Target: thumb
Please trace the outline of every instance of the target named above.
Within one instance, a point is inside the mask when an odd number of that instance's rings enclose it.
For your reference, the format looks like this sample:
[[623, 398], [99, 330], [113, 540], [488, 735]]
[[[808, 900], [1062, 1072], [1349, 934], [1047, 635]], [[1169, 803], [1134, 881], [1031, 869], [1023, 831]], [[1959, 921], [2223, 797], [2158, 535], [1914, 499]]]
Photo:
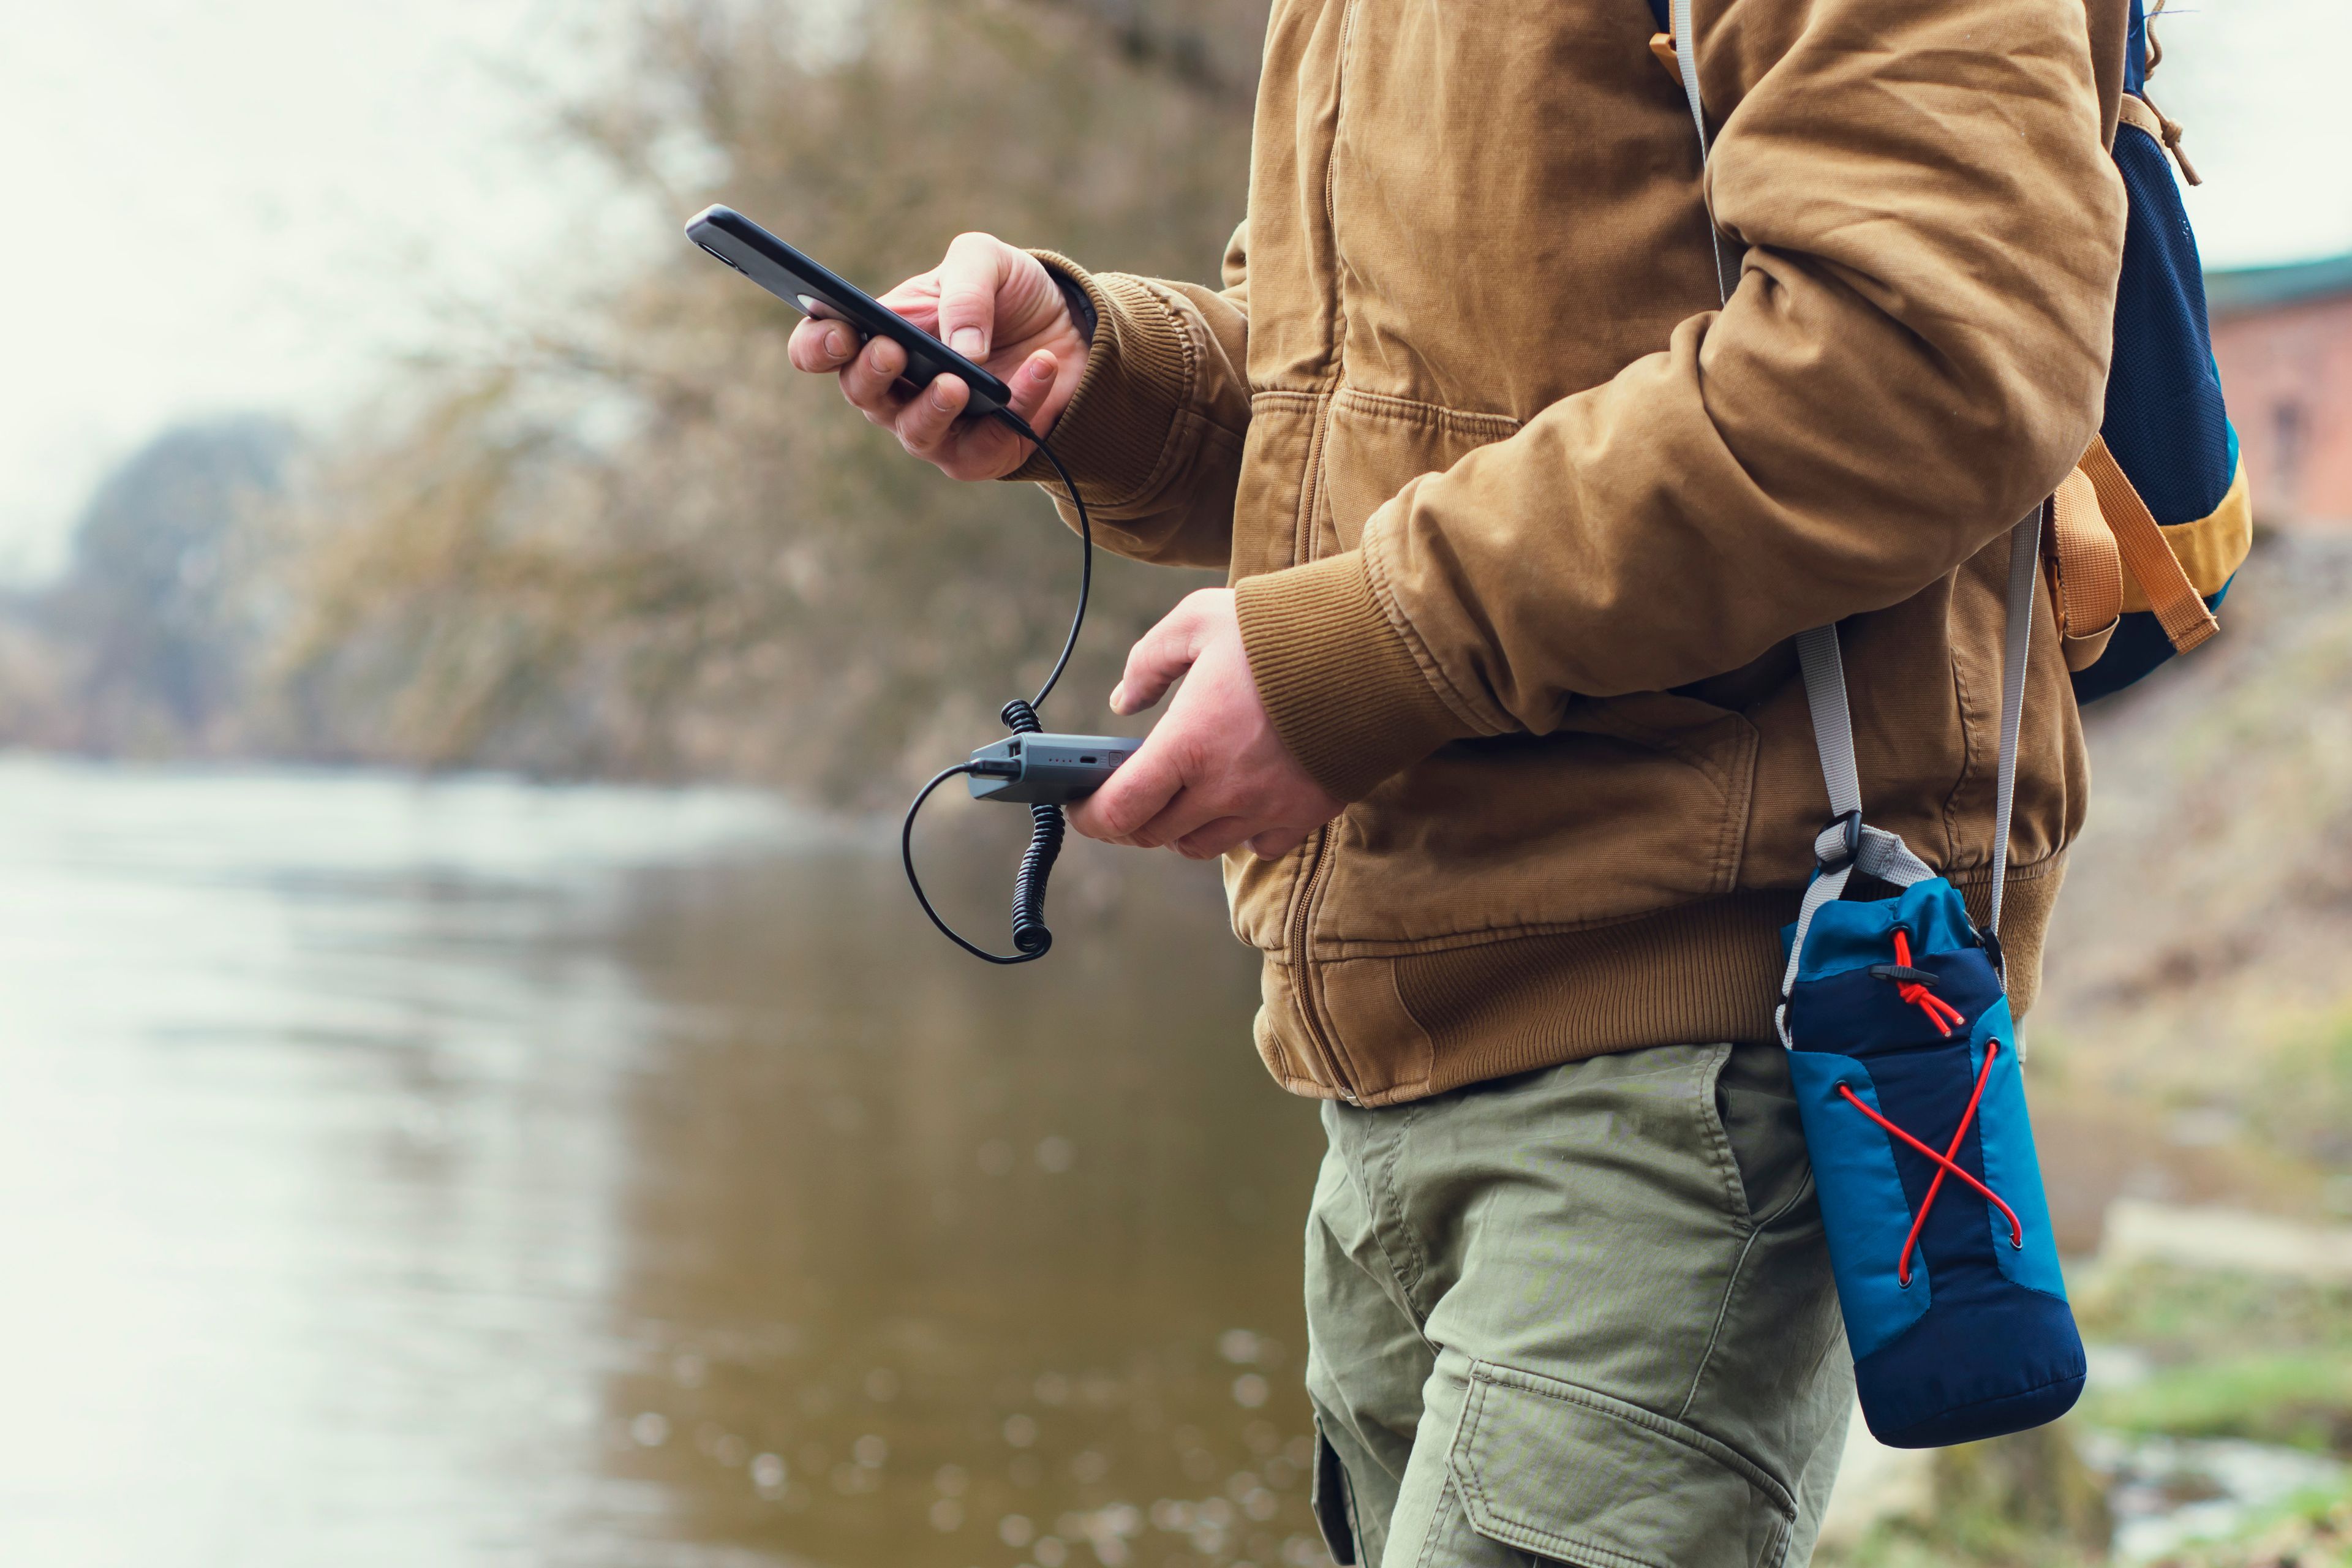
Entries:
[[1114, 711], [1124, 716], [1139, 712], [1157, 703], [1175, 680], [1187, 672], [1200, 656], [1202, 616], [1190, 596], [1132, 645], [1121, 680], [1110, 695], [1109, 704]]
[[988, 354], [993, 337], [996, 299], [1003, 275], [1003, 243], [989, 235], [966, 232], [952, 241], [939, 268], [939, 336], [960, 353], [977, 363]]

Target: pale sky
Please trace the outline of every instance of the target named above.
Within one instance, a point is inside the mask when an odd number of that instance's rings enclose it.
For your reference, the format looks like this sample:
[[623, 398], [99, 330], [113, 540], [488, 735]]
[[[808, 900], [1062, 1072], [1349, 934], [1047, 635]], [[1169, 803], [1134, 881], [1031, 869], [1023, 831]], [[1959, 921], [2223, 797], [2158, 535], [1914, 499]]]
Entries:
[[[549, 0], [16, 0], [0, 38], [0, 577], [21, 579], [54, 566], [76, 509], [103, 468], [172, 420], [241, 409], [278, 410], [319, 425], [378, 386], [390, 359], [447, 336], [451, 321], [520, 297], [557, 298], [587, 277], [672, 241], [668, 216], [613, 202], [596, 170], [539, 138], [540, 112], [516, 74], [561, 80], [582, 68], [576, 25], [603, 7]], [[2352, 6], [2342, 0], [2204, 0], [2160, 25], [2170, 55], [2151, 87], [2158, 102], [2189, 128], [2188, 147], [2209, 182], [2188, 199], [2209, 264], [2245, 265], [2352, 250], [2352, 170], [2339, 116], [2344, 61], [2352, 60]]]
[[[539, 0], [16, 0], [0, 38], [0, 576], [19, 577], [57, 562], [68, 525], [96, 476], [169, 420], [247, 408], [278, 410], [316, 424], [379, 384], [389, 358], [447, 335], [449, 320], [527, 289], [544, 272], [551, 290], [598, 263], [613, 243], [600, 172], [540, 138], [541, 110], [516, 69], [545, 76], [581, 69], [576, 22], [593, 8]], [[632, 213], [649, 243], [660, 226]]]

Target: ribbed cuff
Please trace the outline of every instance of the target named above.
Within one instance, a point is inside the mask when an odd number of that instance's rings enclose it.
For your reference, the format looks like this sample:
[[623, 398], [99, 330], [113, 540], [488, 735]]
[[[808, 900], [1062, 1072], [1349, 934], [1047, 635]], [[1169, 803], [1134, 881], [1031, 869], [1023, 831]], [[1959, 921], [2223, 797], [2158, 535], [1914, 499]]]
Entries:
[[1359, 799], [1381, 781], [1453, 740], [1472, 732], [1440, 700], [1373, 595], [1360, 552], [1346, 552], [1308, 564], [1244, 579], [1235, 586], [1238, 620], [1258, 691], [1285, 745], [1319, 784], [1345, 800]]
[[[1160, 467], [1164, 450], [1192, 393], [1193, 348], [1176, 315], [1139, 279], [1118, 274], [1092, 275], [1058, 254], [1037, 249], [1032, 252], [1050, 271], [1077, 286], [1093, 307], [1096, 316], [1088, 358], [1076, 391], [1046, 436], [1094, 508], [1118, 507], [1140, 493]], [[1034, 453], [1006, 479], [1052, 484], [1056, 475], [1041, 454]]]

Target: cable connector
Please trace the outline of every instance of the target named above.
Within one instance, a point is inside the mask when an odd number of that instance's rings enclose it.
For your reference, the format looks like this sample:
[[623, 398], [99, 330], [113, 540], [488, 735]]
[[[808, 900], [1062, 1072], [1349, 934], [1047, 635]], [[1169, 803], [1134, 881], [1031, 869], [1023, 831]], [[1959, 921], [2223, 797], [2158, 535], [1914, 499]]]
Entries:
[[[1043, 958], [1054, 941], [1043, 917], [1046, 886], [1066, 834], [1061, 804], [1092, 792], [1140, 742], [1121, 737], [1046, 735], [1035, 713], [1066, 670], [1085, 619], [1090, 594], [1093, 554], [1090, 521], [1086, 503], [1067, 468], [1044, 440], [1010, 409], [996, 409], [992, 416], [1033, 444], [1054, 469], [1077, 514], [1082, 563], [1076, 605], [1057, 658], [1034, 699], [1008, 700], [999, 717], [1013, 735], [934, 775], [911, 802], [901, 828], [902, 861], [910, 889], [927, 918], [957, 946], [985, 962], [1004, 966]], [[952, 929], [931, 905], [916, 873], [912, 840], [914, 826], [925, 802], [947, 779], [965, 775], [974, 797], [1027, 804], [1033, 815], [1033, 833], [1015, 879], [1013, 900], [1013, 954], [998, 954], [981, 948]], [[1024, 752], [1024, 745], [1045, 747], [1043, 752]]]

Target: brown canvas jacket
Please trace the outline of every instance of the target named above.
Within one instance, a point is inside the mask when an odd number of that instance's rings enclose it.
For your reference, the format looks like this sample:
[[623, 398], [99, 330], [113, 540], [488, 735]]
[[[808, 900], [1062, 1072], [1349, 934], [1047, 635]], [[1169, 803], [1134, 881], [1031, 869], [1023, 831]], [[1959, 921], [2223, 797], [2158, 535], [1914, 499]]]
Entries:
[[[2125, 201], [2105, 146], [2117, 114], [2125, 0], [1698, 0], [1696, 47], [1716, 148], [1705, 178], [1685, 104], [1640, 0], [1436, 5], [1435, 0], [1275, 0], [1265, 55], [1247, 216], [1226, 258], [1223, 289], [1099, 272], [1047, 256], [1092, 298], [1100, 321], [1081, 386], [1055, 432], [1108, 546], [1146, 561], [1228, 567], [1256, 681], [1278, 730], [1309, 772], [1352, 804], [1296, 854], [1226, 862], [1234, 930], [1265, 956], [1258, 1046], [1292, 1090], [1380, 1105], [1592, 1054], [1671, 1042], [1770, 1039], [1780, 949], [1827, 805], [1790, 638], [1841, 621], [1869, 816], [1979, 898], [1990, 863], [2007, 530], [2064, 477], [2099, 423]], [[2033, 643], [2003, 935], [2018, 1006], [2031, 1004], [2044, 929], [2088, 782], [2078, 721], [2046, 608]], [[1706, 226], [1709, 204], [1740, 269], [1729, 304], [1719, 306]]]

